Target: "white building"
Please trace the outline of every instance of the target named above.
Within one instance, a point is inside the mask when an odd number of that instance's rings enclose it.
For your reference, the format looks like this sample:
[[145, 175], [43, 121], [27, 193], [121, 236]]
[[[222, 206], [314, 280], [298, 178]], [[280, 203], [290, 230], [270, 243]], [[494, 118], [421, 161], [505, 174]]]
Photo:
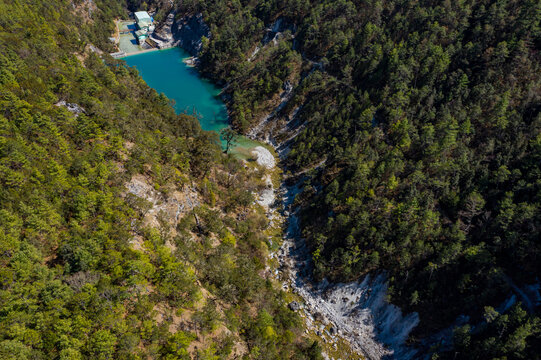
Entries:
[[149, 14], [145, 11], [134, 12], [134, 14], [137, 26], [139, 30], [150, 31], [151, 31], [155, 28], [152, 24], [152, 19]]

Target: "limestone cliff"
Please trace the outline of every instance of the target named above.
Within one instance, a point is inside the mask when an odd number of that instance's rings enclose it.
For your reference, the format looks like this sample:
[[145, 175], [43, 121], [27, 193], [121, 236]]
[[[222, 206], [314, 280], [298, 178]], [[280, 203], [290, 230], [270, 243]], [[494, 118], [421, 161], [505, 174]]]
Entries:
[[211, 34], [210, 29], [204, 21], [201, 13], [193, 15], [186, 15], [179, 18], [176, 18], [172, 25], [172, 32], [174, 39], [176, 45], [181, 47], [193, 56], [197, 56], [202, 48], [202, 37], [210, 38]]
[[159, 48], [166, 48], [174, 46], [182, 47], [186, 51], [193, 56], [198, 56], [202, 48], [202, 37], [210, 38], [211, 34], [210, 29], [204, 21], [201, 13], [193, 15], [185, 15], [181, 16], [172, 11], [168, 15], [164, 21], [160, 24], [155, 32], [150, 36]]

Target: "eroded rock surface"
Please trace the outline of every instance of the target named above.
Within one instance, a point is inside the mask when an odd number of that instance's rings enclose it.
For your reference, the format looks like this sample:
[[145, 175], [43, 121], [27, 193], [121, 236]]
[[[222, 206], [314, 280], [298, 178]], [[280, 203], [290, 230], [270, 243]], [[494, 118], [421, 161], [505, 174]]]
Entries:
[[286, 19], [280, 16], [277, 20], [272, 23], [270, 27], [266, 29], [266, 32], [262, 40], [263, 47], [267, 44], [272, 41], [276, 45], [279, 39], [285, 31], [289, 31], [293, 35], [296, 31], [296, 25], [290, 22]]
[[154, 189], [147, 179], [141, 175], [136, 175], [126, 185], [127, 191], [126, 195], [131, 194], [148, 202], [148, 209], [144, 215], [143, 225], [148, 226], [155, 227], [159, 226], [158, 217], [161, 214], [170, 224], [174, 225], [180, 220], [181, 216], [190, 211], [199, 205], [199, 201], [197, 193], [195, 189], [189, 187], [185, 187], [181, 190], [175, 190], [169, 193], [165, 196], [158, 191]]
[[202, 37], [210, 38], [211, 36], [210, 29], [203, 19], [203, 15], [200, 13], [195, 15], [187, 15], [175, 20], [172, 26], [172, 31], [175, 41], [175, 45], [182, 47], [182, 48], [193, 56], [198, 56], [198, 55], [202, 48]]
[[162, 49], [174, 46], [175, 40], [172, 31], [172, 27], [174, 23], [175, 19], [175, 12], [169, 13], [164, 22], [160, 24], [158, 28], [151, 34], [151, 38], [155, 41], [158, 47]]
[[276, 255], [281, 265], [281, 278], [285, 283], [285, 288], [289, 287], [304, 299], [307, 326], [316, 332], [321, 330], [316, 323], [322, 323], [330, 326], [327, 336], [333, 341], [340, 337], [350, 343], [352, 349], [371, 359], [381, 359], [387, 357], [399, 359], [413, 359], [417, 353], [415, 349], [405, 346], [405, 342], [410, 332], [419, 322], [418, 314], [414, 313], [404, 316], [398, 307], [387, 302], [387, 279], [384, 273], [373, 276], [369, 275], [356, 282], [332, 284], [325, 281], [317, 283], [311, 279], [311, 257], [307, 245], [300, 235], [297, 212], [292, 206], [296, 194], [302, 191], [299, 184], [281, 188], [284, 195], [284, 207], [288, 214], [288, 226], [282, 246]]
[[252, 154], [256, 155], [256, 160], [258, 164], [268, 169], [270, 169], [274, 168], [276, 164], [275, 161], [274, 157], [271, 152], [264, 147], [262, 146], [257, 146], [252, 150]]
[[203, 15], [200, 13], [193, 15], [186, 15], [179, 17], [173, 10], [151, 36], [152, 40], [156, 43], [157, 47], [161, 49], [177, 46], [181, 47], [187, 52], [194, 57], [198, 56], [202, 48], [202, 37], [210, 38], [211, 34], [210, 29], [203, 19]]

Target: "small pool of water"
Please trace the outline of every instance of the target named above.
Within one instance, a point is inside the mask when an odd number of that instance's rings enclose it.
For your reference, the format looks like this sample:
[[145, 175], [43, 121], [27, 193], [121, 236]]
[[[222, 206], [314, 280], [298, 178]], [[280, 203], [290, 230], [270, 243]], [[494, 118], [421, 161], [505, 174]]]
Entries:
[[[168, 98], [174, 100], [174, 107], [177, 113], [197, 114], [201, 125], [204, 130], [218, 132], [229, 125], [229, 121], [226, 107], [219, 95], [221, 90], [208, 80], [200, 77], [197, 71], [182, 61], [190, 55], [181, 49], [176, 47], [166, 50], [146, 52], [122, 58], [130, 66], [135, 66], [148, 85], [160, 93], [164, 93]], [[233, 152], [241, 156], [247, 156], [249, 149], [262, 144], [241, 136]]]

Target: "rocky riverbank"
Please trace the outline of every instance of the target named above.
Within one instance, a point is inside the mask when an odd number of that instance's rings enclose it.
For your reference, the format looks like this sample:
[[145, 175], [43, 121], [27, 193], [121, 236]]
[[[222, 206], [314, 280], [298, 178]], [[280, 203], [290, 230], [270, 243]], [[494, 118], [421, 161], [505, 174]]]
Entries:
[[[338, 344], [345, 344], [349, 348], [346, 353], [352, 351], [369, 359], [395, 358], [404, 359], [413, 359], [417, 350], [404, 345], [409, 333], [419, 323], [419, 316], [415, 313], [403, 316], [399, 308], [386, 302], [387, 280], [384, 273], [365, 277], [356, 282], [337, 284], [332, 284], [325, 281], [317, 283], [311, 279], [311, 255], [309, 249], [301, 235], [297, 210], [293, 205], [295, 196], [302, 191], [302, 174], [293, 182], [284, 182], [278, 190], [274, 188], [269, 175], [277, 163], [270, 151], [262, 147], [256, 147], [252, 152], [258, 164], [268, 170], [266, 181], [267, 188], [258, 194], [257, 202], [265, 208], [270, 219], [275, 222], [277, 216], [281, 217], [285, 226], [282, 244], [270, 257], [277, 260], [278, 266], [275, 270], [268, 267], [268, 273], [282, 283], [283, 289], [292, 293], [300, 299], [290, 303], [290, 309], [299, 312], [304, 319], [307, 333], [324, 341], [328, 350], [338, 349]], [[333, 354], [325, 354], [326, 359], [334, 359]]]
[[[288, 181], [284, 181], [279, 189], [271, 189], [276, 192], [275, 197], [280, 200], [277, 205], [282, 209], [285, 227], [282, 245], [271, 257], [277, 259], [280, 268], [275, 273], [278, 280], [282, 282], [283, 288], [299, 296], [303, 300], [297, 302], [294, 307], [304, 316], [307, 330], [329, 344], [331, 349], [336, 348], [338, 343], [345, 343], [358, 354], [370, 359], [394, 358], [401, 359], [413, 359], [417, 353], [416, 349], [405, 345], [408, 335], [419, 322], [418, 313], [403, 315], [399, 308], [387, 302], [387, 279], [384, 273], [370, 275], [350, 283], [333, 284], [326, 281], [316, 283], [311, 277], [312, 270], [311, 253], [301, 234], [297, 209], [293, 205], [296, 195], [301, 192], [305, 172], [316, 169], [324, 164], [325, 160], [321, 162], [290, 177]], [[277, 150], [281, 158], [285, 158], [294, 139], [303, 128], [303, 124], [299, 124], [295, 116], [300, 109], [294, 109], [286, 122], [286, 128], [275, 131], [266, 131], [267, 123], [276, 117], [292, 96], [294, 90], [285, 83], [282, 100], [276, 109], [251, 131], [250, 136], [266, 142]], [[280, 141], [273, 136], [278, 134]], [[266, 193], [266, 198], [272, 198]]]
[[330, 341], [346, 340], [352, 349], [370, 359], [381, 359], [387, 357], [402, 359], [412, 359], [416, 353], [415, 349], [404, 346], [410, 332], [419, 322], [418, 314], [414, 313], [403, 316], [399, 308], [386, 302], [387, 284], [386, 276], [382, 273], [374, 276], [367, 276], [357, 282], [333, 284], [326, 281], [315, 283], [311, 278], [311, 254], [300, 232], [298, 210], [292, 207], [295, 197], [301, 190], [301, 181], [291, 185], [284, 184], [280, 190], [283, 200], [284, 214], [287, 218], [287, 229], [284, 235], [283, 242], [276, 256], [280, 264], [279, 278], [284, 284], [284, 289], [289, 289], [300, 296], [304, 302], [303, 306], [307, 327], [316, 333], [320, 333], [322, 328], [329, 328]]

